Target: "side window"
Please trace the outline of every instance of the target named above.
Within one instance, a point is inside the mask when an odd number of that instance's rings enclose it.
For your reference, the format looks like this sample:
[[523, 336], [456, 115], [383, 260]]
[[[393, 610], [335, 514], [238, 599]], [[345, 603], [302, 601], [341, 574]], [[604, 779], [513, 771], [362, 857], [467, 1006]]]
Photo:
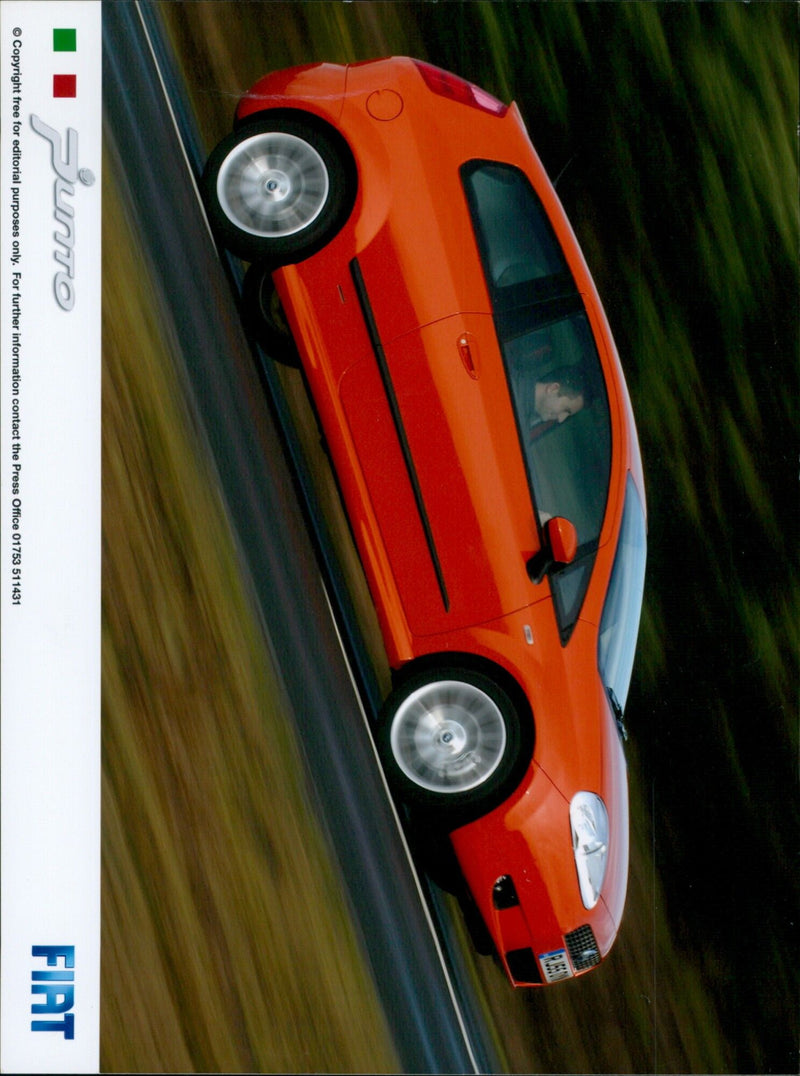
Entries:
[[586, 314], [581, 310], [501, 343], [508, 379], [537, 510], [546, 516], [564, 515], [576, 525], [581, 546], [596, 541], [599, 536], [605, 508], [610, 462], [610, 425], [603, 378], [593, 338]]
[[493, 162], [473, 161], [461, 171], [474, 224], [530, 486], [532, 505], [540, 524], [555, 515], [564, 516], [576, 526], [579, 544], [578, 556], [569, 566], [551, 570], [550, 580], [555, 610], [563, 643], [576, 623], [591, 574], [607, 502], [611, 459], [611, 427], [604, 377], [594, 338], [580, 295], [543, 207], [526, 175], [514, 167]]
[[515, 167], [491, 162], [471, 162], [462, 169], [464, 184], [478, 230], [483, 262], [490, 289], [495, 295], [500, 289], [564, 274], [568, 271], [563, 255], [545, 213], [526, 176]]

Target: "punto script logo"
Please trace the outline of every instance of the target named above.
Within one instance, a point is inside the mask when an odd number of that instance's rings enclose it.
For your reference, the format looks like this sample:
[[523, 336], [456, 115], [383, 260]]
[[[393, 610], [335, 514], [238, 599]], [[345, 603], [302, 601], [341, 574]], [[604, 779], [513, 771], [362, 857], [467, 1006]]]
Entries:
[[53, 202], [53, 214], [57, 225], [62, 226], [52, 234], [55, 241], [54, 259], [62, 267], [54, 274], [53, 287], [56, 303], [63, 311], [72, 311], [75, 301], [75, 210], [72, 202], [78, 181], [89, 187], [96, 181], [92, 170], [78, 166], [78, 132], [71, 127], [66, 130], [66, 155], [61, 135], [36, 115], [31, 113], [31, 125], [34, 131], [50, 143], [52, 165], [55, 175]]

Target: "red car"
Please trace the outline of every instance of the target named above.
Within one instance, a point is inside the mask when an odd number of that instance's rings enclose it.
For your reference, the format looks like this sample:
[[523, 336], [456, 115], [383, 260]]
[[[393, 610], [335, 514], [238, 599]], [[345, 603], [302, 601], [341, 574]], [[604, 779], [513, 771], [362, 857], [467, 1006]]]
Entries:
[[234, 131], [212, 152], [202, 183], [209, 216], [220, 242], [252, 264], [247, 291], [266, 325], [271, 322], [270, 286], [277, 292], [316, 405], [379, 618], [396, 684], [382, 714], [378, 740], [389, 779], [401, 801], [444, 823], [465, 879], [512, 984], [545, 985], [583, 973], [607, 955], [621, 924], [628, 874], [628, 797], [622, 714], [628, 692], [643, 594], [646, 532], [642, 469], [630, 401], [606, 317], [572, 230], [516, 109], [452, 74], [410, 58], [343, 65], [317, 64], [267, 75], [239, 101]]

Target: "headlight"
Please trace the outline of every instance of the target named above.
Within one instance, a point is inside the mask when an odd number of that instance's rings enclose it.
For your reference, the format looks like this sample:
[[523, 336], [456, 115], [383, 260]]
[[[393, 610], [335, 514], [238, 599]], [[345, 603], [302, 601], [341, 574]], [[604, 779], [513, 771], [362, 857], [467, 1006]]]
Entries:
[[582, 901], [587, 910], [593, 908], [598, 901], [606, 870], [609, 834], [608, 815], [602, 799], [594, 793], [583, 791], [576, 794], [570, 803], [570, 818], [573, 847]]

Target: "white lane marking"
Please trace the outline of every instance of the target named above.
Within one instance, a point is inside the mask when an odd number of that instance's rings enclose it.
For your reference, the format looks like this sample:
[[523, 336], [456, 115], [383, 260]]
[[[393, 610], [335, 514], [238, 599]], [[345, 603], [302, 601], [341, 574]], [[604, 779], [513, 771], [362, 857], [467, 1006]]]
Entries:
[[151, 55], [152, 61], [158, 77], [162, 92], [176, 135], [180, 150], [185, 162], [187, 173], [191, 177], [193, 189], [210, 237], [215, 240], [198, 185], [193, 172], [191, 161], [185, 148], [176, 116], [168, 93], [167, 88], [153, 43], [142, 10], [140, 0], [135, 0], [136, 9]]

